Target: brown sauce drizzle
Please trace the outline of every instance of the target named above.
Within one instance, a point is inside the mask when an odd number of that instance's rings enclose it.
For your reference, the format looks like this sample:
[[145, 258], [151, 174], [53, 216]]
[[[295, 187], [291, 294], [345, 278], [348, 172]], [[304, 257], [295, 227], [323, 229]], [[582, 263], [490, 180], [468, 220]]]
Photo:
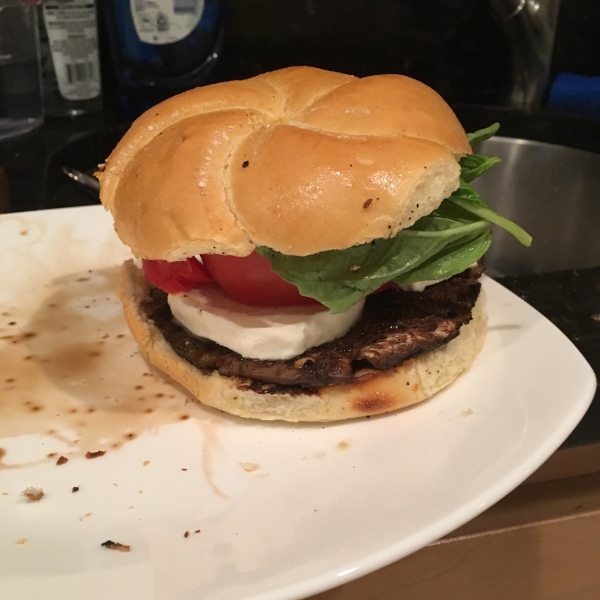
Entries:
[[[77, 274], [61, 278], [54, 293], [42, 301], [34, 314], [26, 314], [25, 309], [0, 307], [3, 315], [0, 319], [0, 438], [29, 434], [41, 434], [68, 443], [73, 453], [83, 456], [87, 450], [113, 449], [163, 424], [179, 422], [183, 411], [189, 412], [185, 406], [186, 394], [160, 373], [152, 371], [140, 356], [137, 345], [129, 333], [122, 314], [121, 304], [115, 294], [119, 267]], [[2, 463], [8, 451], [4, 447], [0, 452], [0, 469], [14, 466]]]

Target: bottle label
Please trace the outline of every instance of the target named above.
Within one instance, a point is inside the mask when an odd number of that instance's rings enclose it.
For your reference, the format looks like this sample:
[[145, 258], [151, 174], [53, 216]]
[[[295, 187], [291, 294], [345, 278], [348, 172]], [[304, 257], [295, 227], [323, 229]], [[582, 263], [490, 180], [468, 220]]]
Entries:
[[87, 100], [97, 97], [101, 92], [98, 45], [97, 22], [95, 0], [73, 0], [69, 2], [46, 2], [43, 6], [43, 14], [59, 90], [62, 96], [68, 100]]
[[156, 45], [170, 44], [182, 40], [192, 32], [200, 20], [204, 7], [204, 0], [130, 0], [131, 12], [136, 32], [141, 42]]

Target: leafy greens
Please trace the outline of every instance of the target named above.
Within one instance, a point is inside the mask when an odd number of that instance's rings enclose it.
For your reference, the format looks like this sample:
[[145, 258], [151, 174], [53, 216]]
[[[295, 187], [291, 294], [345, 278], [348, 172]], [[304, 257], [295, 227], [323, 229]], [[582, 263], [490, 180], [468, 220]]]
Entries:
[[[487, 207], [479, 194], [468, 184], [500, 161], [496, 158], [473, 154], [463, 157], [460, 162], [461, 170], [460, 186], [436, 210], [420, 219], [410, 228], [403, 229], [393, 238], [382, 238], [343, 250], [326, 251], [304, 257], [284, 255], [266, 247], [257, 247], [257, 252], [270, 261], [274, 271], [287, 281], [297, 286], [302, 295], [314, 298], [336, 313], [345, 312], [362, 298], [390, 281], [402, 285], [429, 280], [440, 280], [462, 272], [484, 255], [491, 242], [490, 222], [504, 228], [526, 246], [531, 245], [531, 237], [519, 226]], [[467, 136], [471, 145], [478, 145], [496, 133], [498, 129], [497, 123]]]

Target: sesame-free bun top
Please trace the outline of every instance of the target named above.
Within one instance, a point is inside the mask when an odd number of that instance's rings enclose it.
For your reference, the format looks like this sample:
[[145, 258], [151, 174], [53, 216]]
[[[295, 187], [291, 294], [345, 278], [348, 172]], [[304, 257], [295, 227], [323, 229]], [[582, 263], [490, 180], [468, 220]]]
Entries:
[[458, 185], [460, 170], [457, 159], [471, 151], [467, 138], [453, 111], [435, 91], [420, 82], [401, 75], [381, 75], [362, 78], [306, 67], [291, 67], [242, 81], [232, 81], [193, 89], [162, 102], [136, 120], [96, 175], [101, 180], [101, 201], [113, 215], [117, 233], [137, 257], [175, 261], [206, 252], [242, 256], [250, 254], [256, 246], [266, 246], [286, 254], [304, 256], [326, 250], [345, 248], [395, 234], [436, 208]]

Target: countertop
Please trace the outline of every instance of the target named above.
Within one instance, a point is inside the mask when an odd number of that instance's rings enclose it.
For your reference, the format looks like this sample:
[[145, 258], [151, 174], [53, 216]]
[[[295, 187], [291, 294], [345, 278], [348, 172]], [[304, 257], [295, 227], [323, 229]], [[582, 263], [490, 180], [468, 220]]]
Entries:
[[[564, 332], [586, 358], [596, 373], [596, 377], [600, 380], [600, 267], [587, 269], [562, 271], [500, 278], [500, 282], [535, 308]], [[595, 397], [589, 410], [565, 443], [565, 447], [580, 446], [600, 442], [600, 394], [597, 389]]]

